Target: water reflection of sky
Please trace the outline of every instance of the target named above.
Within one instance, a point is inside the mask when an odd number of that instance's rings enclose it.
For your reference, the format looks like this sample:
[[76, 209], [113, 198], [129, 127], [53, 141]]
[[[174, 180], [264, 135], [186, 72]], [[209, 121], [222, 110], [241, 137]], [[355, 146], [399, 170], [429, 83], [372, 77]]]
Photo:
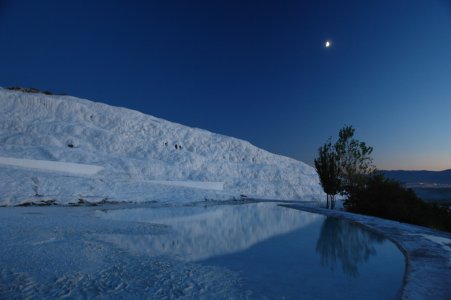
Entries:
[[404, 257], [396, 246], [381, 236], [371, 232], [358, 225], [342, 220], [282, 207], [269, 203], [257, 203], [244, 205], [224, 205], [201, 207], [148, 208], [101, 211], [96, 212], [99, 217], [117, 220], [162, 224], [167, 226], [167, 233], [158, 235], [141, 235], [135, 236], [120, 234], [97, 235], [97, 238], [115, 245], [120, 248], [136, 254], [153, 256], [168, 255], [186, 261], [196, 261], [202, 264], [226, 267], [239, 273], [243, 279], [244, 287], [253, 291], [255, 297], [318, 299], [394, 299], [401, 285], [404, 271]]
[[136, 253], [145, 253], [152, 256], [165, 255], [173, 256], [186, 261], [196, 261], [219, 255], [245, 250], [255, 244], [274, 236], [286, 233], [303, 227], [318, 220], [324, 220], [323, 216], [284, 208], [271, 203], [257, 203], [246, 205], [223, 205], [200, 207], [142, 208], [101, 211], [96, 212], [98, 217], [119, 220], [160, 224], [168, 226], [168, 234], [158, 235], [133, 236], [122, 234], [97, 236], [103, 240], [113, 243], [120, 247]]

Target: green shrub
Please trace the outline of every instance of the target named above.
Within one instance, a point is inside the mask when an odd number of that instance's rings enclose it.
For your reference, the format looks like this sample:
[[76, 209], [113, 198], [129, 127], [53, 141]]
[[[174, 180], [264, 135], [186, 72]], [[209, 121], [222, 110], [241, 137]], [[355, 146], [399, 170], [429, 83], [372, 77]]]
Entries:
[[451, 232], [451, 213], [449, 209], [435, 204], [430, 204], [425, 202], [418, 197], [413, 190], [404, 188], [399, 182], [385, 178], [381, 175], [375, 175], [368, 178], [365, 186], [353, 192], [345, 202], [345, 207], [348, 211], [365, 214], [412, 224], [420, 225]]
[[23, 92], [28, 93], [38, 93], [48, 95], [55, 95], [51, 92], [49, 91], [43, 91], [36, 88], [32, 88], [20, 87], [15, 86], [13, 87], [6, 87], [6, 89], [11, 90]]

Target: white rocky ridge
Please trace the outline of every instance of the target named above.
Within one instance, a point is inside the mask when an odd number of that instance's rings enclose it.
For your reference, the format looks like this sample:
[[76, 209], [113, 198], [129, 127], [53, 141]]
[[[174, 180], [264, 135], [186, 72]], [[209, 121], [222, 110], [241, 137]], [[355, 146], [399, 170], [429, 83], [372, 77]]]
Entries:
[[68, 96], [57, 96], [0, 89], [0, 205], [6, 205], [53, 200], [59, 203], [77, 202], [81, 199], [94, 202], [106, 199], [114, 201], [175, 201], [211, 199], [229, 199], [244, 194], [251, 197], [278, 199], [312, 200], [323, 196], [316, 171], [306, 164], [283, 156], [272, 154], [256, 147], [245, 141], [174, 123], [135, 111]]

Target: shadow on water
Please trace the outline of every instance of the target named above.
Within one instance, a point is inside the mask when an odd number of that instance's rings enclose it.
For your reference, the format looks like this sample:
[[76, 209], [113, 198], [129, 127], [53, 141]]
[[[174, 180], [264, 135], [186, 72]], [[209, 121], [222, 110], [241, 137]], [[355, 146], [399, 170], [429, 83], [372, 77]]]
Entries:
[[368, 261], [370, 257], [376, 255], [377, 251], [375, 245], [380, 244], [385, 240], [381, 235], [369, 231], [362, 227], [340, 219], [334, 218], [327, 218], [322, 225], [319, 237], [316, 246], [316, 251], [320, 256], [322, 265], [327, 266], [333, 271], [340, 263], [344, 274], [354, 277], [359, 276], [359, 265]]

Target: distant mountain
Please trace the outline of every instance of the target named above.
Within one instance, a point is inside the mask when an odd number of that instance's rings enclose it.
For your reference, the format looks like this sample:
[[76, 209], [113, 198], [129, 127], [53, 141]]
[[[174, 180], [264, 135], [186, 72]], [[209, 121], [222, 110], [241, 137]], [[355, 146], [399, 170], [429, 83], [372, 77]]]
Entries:
[[43, 94], [37, 91], [0, 89], [0, 205], [12, 205], [24, 202], [70, 203], [87, 201], [94, 202], [105, 200], [122, 201], [184, 201], [239, 198], [241, 194], [263, 198], [309, 200], [324, 196], [315, 169], [302, 162], [286, 157], [273, 154], [258, 148], [246, 141], [174, 123], [135, 111], [68, 96]]
[[451, 169], [441, 171], [424, 171], [426, 170], [416, 171], [397, 170], [389, 171], [383, 171], [386, 177], [396, 180], [406, 184], [421, 184], [419, 183], [428, 184], [451, 184]]

